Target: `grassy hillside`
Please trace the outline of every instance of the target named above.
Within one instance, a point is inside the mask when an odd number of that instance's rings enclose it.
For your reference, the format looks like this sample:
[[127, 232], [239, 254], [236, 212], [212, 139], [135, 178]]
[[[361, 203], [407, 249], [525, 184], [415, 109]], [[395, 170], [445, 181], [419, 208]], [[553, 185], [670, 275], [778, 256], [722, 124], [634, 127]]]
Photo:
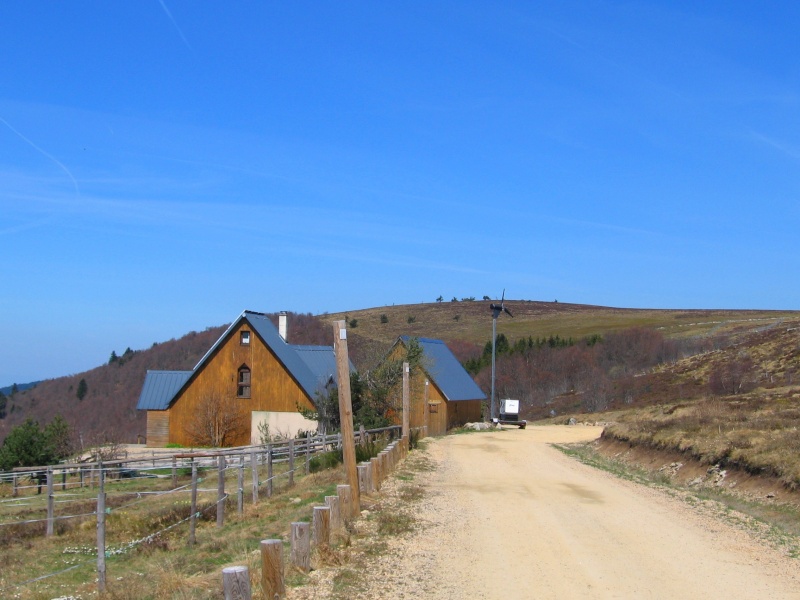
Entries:
[[[522, 301], [506, 300], [506, 306], [513, 312], [514, 318], [502, 315], [498, 321], [498, 332], [504, 332], [512, 341], [521, 337], [548, 337], [552, 335], [577, 338], [635, 327], [658, 328], [668, 337], [689, 337], [753, 329], [783, 320], [800, 320], [800, 311], [720, 310], [675, 310], [625, 309], [553, 302]], [[491, 338], [491, 317], [490, 302], [477, 300], [406, 305], [397, 305], [321, 315], [322, 319], [330, 322], [337, 320], [357, 321], [357, 326], [349, 329], [360, 336], [389, 343], [401, 335], [411, 335], [483, 344]], [[382, 322], [381, 315], [386, 315], [386, 323]]]

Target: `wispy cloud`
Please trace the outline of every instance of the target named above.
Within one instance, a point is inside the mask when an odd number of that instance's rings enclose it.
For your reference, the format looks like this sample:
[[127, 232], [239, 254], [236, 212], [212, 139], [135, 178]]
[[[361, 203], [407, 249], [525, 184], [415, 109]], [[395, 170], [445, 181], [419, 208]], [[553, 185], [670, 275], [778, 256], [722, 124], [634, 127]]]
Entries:
[[767, 136], [755, 131], [751, 131], [751, 136], [758, 142], [769, 146], [780, 151], [790, 157], [796, 160], [800, 160], [800, 148], [780, 140], [775, 139]]
[[163, 0], [158, 0], [165, 13], [174, 26], [183, 41], [189, 50], [192, 50], [192, 48], [182, 31], [173, 17], [170, 11], [166, 5]]
[[77, 181], [68, 168], [55, 157], [44, 150], [17, 130], [3, 118], [0, 116], [0, 121], [10, 130], [26, 143], [37, 151], [60, 167], [68, 176], [74, 185], [76, 194], [80, 197], [80, 191]]

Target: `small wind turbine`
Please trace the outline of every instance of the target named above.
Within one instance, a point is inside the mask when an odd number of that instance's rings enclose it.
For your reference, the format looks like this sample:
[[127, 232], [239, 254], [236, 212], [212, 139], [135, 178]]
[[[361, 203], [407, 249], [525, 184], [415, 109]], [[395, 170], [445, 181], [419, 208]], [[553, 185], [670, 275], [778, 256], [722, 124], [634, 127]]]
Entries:
[[492, 361], [491, 384], [491, 393], [490, 420], [493, 422], [496, 416], [495, 389], [495, 375], [496, 345], [496, 338], [497, 320], [501, 313], [504, 312], [513, 318], [513, 315], [508, 308], [505, 307], [504, 300], [504, 294], [505, 290], [503, 290], [500, 304], [491, 303], [490, 308], [492, 311]]

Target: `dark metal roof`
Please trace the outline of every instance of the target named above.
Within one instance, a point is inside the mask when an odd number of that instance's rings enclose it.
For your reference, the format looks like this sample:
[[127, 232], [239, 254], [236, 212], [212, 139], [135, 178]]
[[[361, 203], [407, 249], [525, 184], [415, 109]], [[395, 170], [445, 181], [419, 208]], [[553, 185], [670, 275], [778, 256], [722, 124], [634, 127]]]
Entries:
[[[417, 338], [424, 353], [424, 357], [422, 366], [430, 378], [443, 394], [447, 401], [486, 400], [486, 396], [442, 340], [423, 338]], [[400, 340], [405, 346], [409, 342], [410, 336], [401, 336]]]
[[[291, 346], [306, 365], [323, 385], [328, 383], [331, 379], [338, 384], [338, 375], [335, 355], [333, 346], [292, 345]], [[355, 368], [350, 361], [350, 372], [354, 372]]]
[[194, 371], [170, 371], [148, 370], [140, 397], [137, 406], [137, 410], [166, 410], [175, 396], [192, 375]]

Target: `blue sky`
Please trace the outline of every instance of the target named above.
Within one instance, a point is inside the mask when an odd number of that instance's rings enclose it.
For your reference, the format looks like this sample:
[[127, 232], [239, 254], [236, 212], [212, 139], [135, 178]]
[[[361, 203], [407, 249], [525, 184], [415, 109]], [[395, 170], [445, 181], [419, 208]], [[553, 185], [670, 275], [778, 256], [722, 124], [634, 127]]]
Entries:
[[79, 372], [105, 362], [112, 350], [136, 349], [234, 319], [241, 310], [327, 312], [506, 292], [511, 299], [554, 300], [625, 307], [800, 309], [800, 203], [800, 5], [792, 2], [399, 2], [141, 2], [13, 2], [2, 5], [0, 48], [0, 385]]

